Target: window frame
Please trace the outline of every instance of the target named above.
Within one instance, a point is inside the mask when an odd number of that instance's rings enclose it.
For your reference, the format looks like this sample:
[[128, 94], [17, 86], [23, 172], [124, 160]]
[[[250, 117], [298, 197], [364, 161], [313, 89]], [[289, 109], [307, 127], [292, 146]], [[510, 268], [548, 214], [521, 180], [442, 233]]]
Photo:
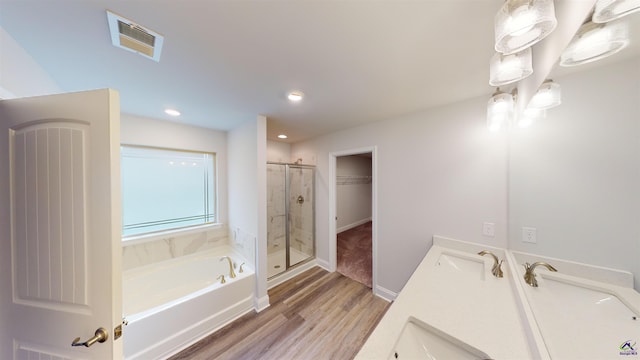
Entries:
[[[120, 143], [120, 160], [122, 163], [122, 148], [125, 147], [141, 149], [159, 150], [177, 152], [212, 155], [213, 161], [212, 173], [213, 179], [212, 191], [214, 197], [212, 206], [213, 206], [214, 221], [201, 224], [189, 225], [128, 235], [123, 235], [124, 223], [123, 221], [120, 227], [120, 235], [123, 243], [129, 244], [133, 243], [151, 241], [169, 235], [186, 235], [216, 228], [221, 226], [219, 208], [219, 197], [218, 190], [219, 186], [218, 169], [218, 153], [214, 151], [206, 151], [147, 145]], [[123, 183], [122, 164], [120, 164], [120, 181], [121, 189]], [[121, 190], [121, 211], [124, 211], [124, 202]]]

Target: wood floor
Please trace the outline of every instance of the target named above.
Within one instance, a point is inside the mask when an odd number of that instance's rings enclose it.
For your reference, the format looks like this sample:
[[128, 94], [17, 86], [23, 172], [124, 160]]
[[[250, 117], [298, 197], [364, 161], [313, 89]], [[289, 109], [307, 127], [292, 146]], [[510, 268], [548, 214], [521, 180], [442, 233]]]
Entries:
[[317, 267], [269, 290], [271, 307], [257, 314], [253, 312], [244, 316], [172, 357], [171, 360], [186, 359], [276, 359], [280, 360], [327, 359], [336, 360], [353, 359], [388, 308], [389, 303], [373, 295], [371, 289], [336, 272], [330, 273]]

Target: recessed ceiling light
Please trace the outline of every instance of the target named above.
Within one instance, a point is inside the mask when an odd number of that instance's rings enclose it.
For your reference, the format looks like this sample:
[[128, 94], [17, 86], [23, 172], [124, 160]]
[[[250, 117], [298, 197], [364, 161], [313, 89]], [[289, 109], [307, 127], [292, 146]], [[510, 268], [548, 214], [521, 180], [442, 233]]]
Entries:
[[302, 92], [298, 91], [292, 91], [287, 96], [290, 101], [292, 101], [296, 102], [301, 101], [304, 95]]
[[279, 136], [278, 134], [278, 138], [282, 139], [286, 139], [287, 137], [288, 136], [284, 134], [280, 134]]
[[180, 112], [174, 109], [165, 109], [165, 113], [171, 116], [180, 116], [181, 114]]

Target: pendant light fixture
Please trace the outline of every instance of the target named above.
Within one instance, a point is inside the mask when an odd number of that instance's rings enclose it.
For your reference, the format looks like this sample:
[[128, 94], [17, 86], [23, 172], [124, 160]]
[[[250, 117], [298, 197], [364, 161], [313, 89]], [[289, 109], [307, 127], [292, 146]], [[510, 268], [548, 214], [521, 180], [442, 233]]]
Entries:
[[561, 104], [561, 88], [559, 84], [554, 82], [550, 79], [545, 80], [536, 93], [531, 99], [527, 107], [528, 109], [537, 110], [544, 110], [552, 108]]
[[508, 125], [513, 115], [514, 105], [513, 97], [511, 94], [503, 92], [498, 87], [496, 91], [492, 96], [487, 105], [487, 125], [490, 131], [495, 132], [499, 130], [504, 126]]
[[542, 119], [546, 117], [546, 110], [530, 108], [528, 106], [518, 117], [516, 124], [518, 128], [525, 128], [530, 126], [539, 119]]
[[640, 0], [598, 0], [595, 5], [592, 21], [596, 23], [605, 23], [635, 12], [640, 11]]
[[582, 25], [573, 39], [561, 56], [560, 65], [566, 67], [575, 66], [594, 61], [615, 54], [624, 48], [629, 44], [628, 29], [628, 24], [623, 21], [610, 22], [602, 24], [598, 24], [590, 21]]
[[506, 0], [504, 4], [495, 17], [495, 50], [506, 55], [518, 52], [533, 45], [543, 39], [555, 29], [557, 22], [555, 15], [554, 0]]
[[500, 53], [495, 53], [490, 62], [490, 75], [489, 84], [493, 86], [500, 86], [518, 81], [527, 77], [533, 73], [532, 62], [532, 53], [530, 47], [520, 52], [509, 55], [505, 55]]

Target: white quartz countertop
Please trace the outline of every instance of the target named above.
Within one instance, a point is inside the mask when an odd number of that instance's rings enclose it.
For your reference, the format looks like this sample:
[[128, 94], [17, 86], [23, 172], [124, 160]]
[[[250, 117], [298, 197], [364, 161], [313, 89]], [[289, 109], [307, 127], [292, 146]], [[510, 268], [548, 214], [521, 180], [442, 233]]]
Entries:
[[[638, 356], [639, 352], [635, 344], [640, 341], [640, 294], [632, 288], [633, 276], [629, 272], [559, 259], [489, 247], [483, 245], [434, 236], [434, 244], [356, 357], [358, 359], [431, 358], [432, 349], [463, 350], [464, 354], [471, 353], [469, 358], [512, 359], [615, 359]], [[523, 263], [545, 262], [557, 268], [557, 273], [540, 266], [536, 272], [539, 287], [532, 287], [523, 280], [524, 272]], [[491, 257], [477, 255], [481, 250], [489, 250], [505, 262], [502, 266], [504, 278], [496, 278], [491, 271], [494, 262]], [[438, 358], [459, 358], [441, 353]]]
[[[489, 256], [482, 257], [476, 253], [482, 250], [490, 250], [501, 259], [506, 259], [502, 249], [488, 247], [476, 244], [441, 239], [437, 241], [434, 238], [434, 244], [356, 357], [356, 359], [393, 359], [396, 342], [406, 323], [412, 318], [416, 319], [449, 335], [485, 353], [492, 359], [531, 359], [539, 357], [531, 333], [531, 329], [525, 319], [521, 303], [517, 298], [509, 266], [503, 263], [504, 278], [497, 278], [492, 275], [491, 270], [494, 260]], [[460, 264], [466, 264], [466, 267], [459, 267]]]

